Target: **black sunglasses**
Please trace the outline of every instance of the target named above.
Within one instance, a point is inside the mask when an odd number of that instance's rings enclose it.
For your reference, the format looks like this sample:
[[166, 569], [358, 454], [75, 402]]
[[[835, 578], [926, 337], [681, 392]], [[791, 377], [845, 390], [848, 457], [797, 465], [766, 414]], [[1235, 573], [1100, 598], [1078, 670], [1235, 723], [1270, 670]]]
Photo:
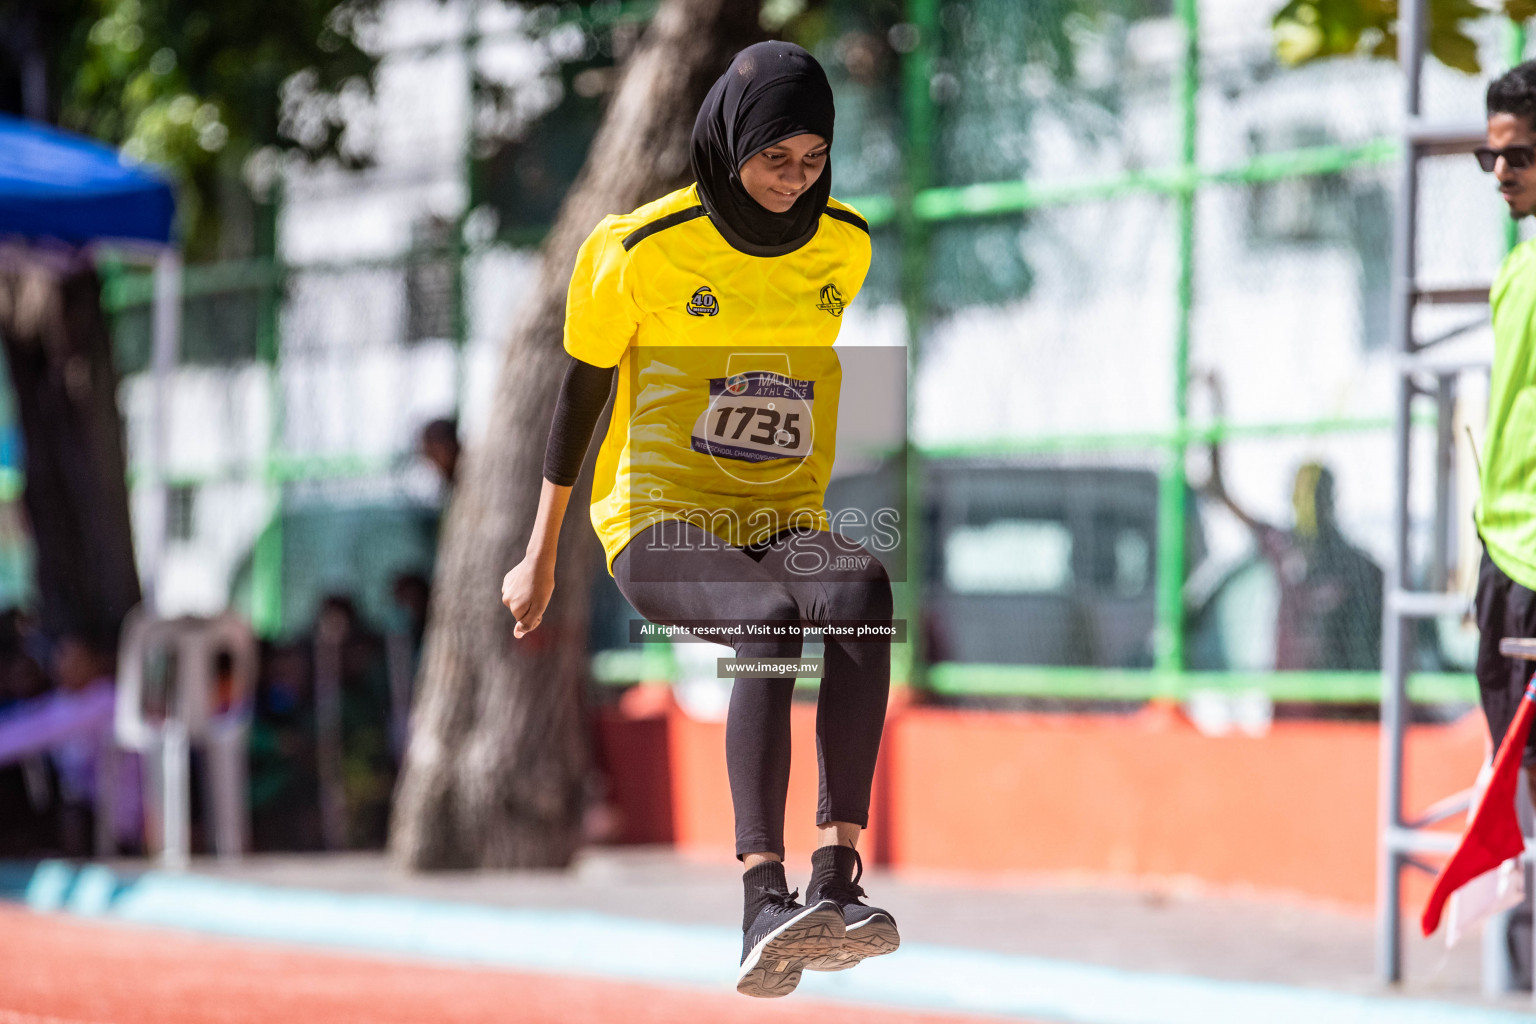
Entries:
[[1494, 171], [1498, 158], [1502, 156], [1511, 169], [1520, 170], [1528, 168], [1536, 163], [1536, 147], [1528, 145], [1516, 145], [1498, 149], [1487, 147], [1480, 147], [1473, 151], [1481, 168], [1485, 173]]

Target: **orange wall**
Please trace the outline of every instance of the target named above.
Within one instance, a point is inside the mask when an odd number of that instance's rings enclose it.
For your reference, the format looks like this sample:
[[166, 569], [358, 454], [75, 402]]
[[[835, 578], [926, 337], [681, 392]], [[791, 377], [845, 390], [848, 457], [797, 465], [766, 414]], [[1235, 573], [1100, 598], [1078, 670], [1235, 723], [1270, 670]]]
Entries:
[[[860, 846], [874, 860], [898, 869], [993, 873], [1070, 872], [1125, 878], [1187, 876], [1215, 884], [1281, 891], [1364, 906], [1374, 902], [1378, 731], [1372, 722], [1277, 722], [1264, 737], [1204, 737], [1172, 707], [1130, 716], [1039, 714], [894, 707], [888, 720], [869, 831]], [[679, 847], [711, 857], [730, 856], [733, 831], [725, 769], [723, 724], [694, 721], [668, 702], [650, 715], [665, 714], [673, 833]], [[1415, 811], [1470, 784], [1483, 755], [1485, 733], [1480, 714], [1472, 714], [1451, 725], [1415, 726], [1409, 740], [1408, 806]], [[817, 785], [813, 706], [796, 704], [793, 715], [794, 747], [785, 843], [795, 858], [812, 849]], [[627, 764], [615, 769], [654, 773], [658, 767]]]
[[[1378, 731], [1372, 723], [1280, 722], [1264, 737], [1204, 737], [1175, 714], [1132, 717], [962, 713], [914, 708], [902, 714], [896, 735], [894, 788], [902, 795], [893, 818], [892, 864], [905, 867], [989, 872], [1076, 871], [1116, 876], [1190, 876], [1219, 885], [1245, 885], [1358, 904], [1374, 902]], [[1416, 728], [1409, 752], [1408, 806], [1418, 808], [1470, 784], [1483, 754], [1482, 721], [1470, 715], [1466, 725]], [[954, 820], [995, 823], [992, 829], [934, 827]]]
[[[697, 722], [674, 707], [669, 714], [674, 834], [676, 845], [706, 856], [730, 856], [734, 851], [734, 827], [724, 756], [724, 723]], [[815, 821], [818, 795], [818, 771], [815, 749], [815, 707], [796, 703], [792, 710], [792, 735], [793, 749], [789, 795], [786, 807], [786, 850], [794, 855], [808, 854], [816, 845]], [[891, 806], [886, 783], [891, 760], [889, 747], [883, 749], [871, 801], [871, 823], [860, 843], [861, 850], [879, 852], [885, 848], [890, 823], [898, 816], [893, 807], [884, 816], [878, 812]], [[895, 716], [887, 721], [886, 742], [899, 718]]]

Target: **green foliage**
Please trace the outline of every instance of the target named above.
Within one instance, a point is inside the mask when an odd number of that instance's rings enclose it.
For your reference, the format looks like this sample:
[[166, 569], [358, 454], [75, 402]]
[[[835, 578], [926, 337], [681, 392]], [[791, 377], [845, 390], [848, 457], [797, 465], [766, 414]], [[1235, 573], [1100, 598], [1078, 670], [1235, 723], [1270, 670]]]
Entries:
[[181, 182], [182, 233], [193, 251], [210, 246], [217, 229], [218, 193], [227, 193], [251, 155], [268, 147], [298, 152], [311, 159], [333, 157], [355, 164], [365, 157], [344, 147], [343, 96], [369, 94], [376, 59], [358, 47], [356, 35], [371, 22], [383, 0], [141, 0], [60, 0], [70, 13], [58, 23], [66, 28], [45, 41], [59, 124], [121, 146], [128, 156], [166, 167]]
[[[1291, 0], [1273, 17], [1273, 26], [1277, 55], [1287, 64], [1296, 65], [1337, 56], [1361, 55], [1395, 60], [1397, 53], [1398, 0]], [[1470, 23], [1494, 12], [1472, 0], [1429, 0], [1428, 48], [1431, 55], [1445, 65], [1472, 75], [1481, 71], [1476, 42], [1467, 30]], [[1521, 20], [1536, 16], [1536, 0], [1502, 0], [1495, 9], [1510, 19]]]

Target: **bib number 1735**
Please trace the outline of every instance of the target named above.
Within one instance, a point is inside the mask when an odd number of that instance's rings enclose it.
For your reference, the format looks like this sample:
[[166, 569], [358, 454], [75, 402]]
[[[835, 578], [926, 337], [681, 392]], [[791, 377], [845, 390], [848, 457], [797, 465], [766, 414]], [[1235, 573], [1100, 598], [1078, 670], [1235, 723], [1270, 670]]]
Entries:
[[751, 462], [804, 457], [811, 451], [814, 383], [770, 372], [749, 372], [709, 380], [710, 401], [693, 428], [692, 447], [697, 452]]

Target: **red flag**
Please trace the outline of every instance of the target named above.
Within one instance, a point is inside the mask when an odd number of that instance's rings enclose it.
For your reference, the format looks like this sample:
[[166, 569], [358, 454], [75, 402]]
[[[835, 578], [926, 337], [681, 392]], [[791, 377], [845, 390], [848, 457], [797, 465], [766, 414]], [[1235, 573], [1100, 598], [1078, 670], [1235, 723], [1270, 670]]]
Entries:
[[1519, 772], [1536, 708], [1536, 676], [1534, 676], [1496, 755], [1491, 779], [1475, 813], [1456, 850], [1438, 875], [1423, 914], [1421, 925], [1424, 936], [1430, 936], [1439, 925], [1444, 904], [1455, 891], [1468, 882], [1524, 851], [1524, 840], [1518, 821], [1515, 805]]

